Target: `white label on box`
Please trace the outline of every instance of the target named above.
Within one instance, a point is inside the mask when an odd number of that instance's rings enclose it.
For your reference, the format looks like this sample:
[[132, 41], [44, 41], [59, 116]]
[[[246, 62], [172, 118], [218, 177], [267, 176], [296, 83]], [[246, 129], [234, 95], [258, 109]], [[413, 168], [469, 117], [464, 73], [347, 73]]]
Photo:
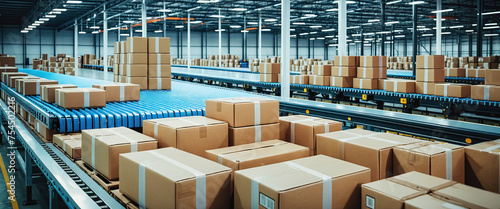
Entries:
[[367, 195], [366, 196], [366, 207], [372, 209], [376, 208], [375, 207], [375, 200], [374, 198]]
[[274, 203], [275, 201], [271, 198], [267, 196], [262, 193], [260, 193], [260, 199], [259, 197], [260, 201], [260, 205], [267, 209], [274, 209]]

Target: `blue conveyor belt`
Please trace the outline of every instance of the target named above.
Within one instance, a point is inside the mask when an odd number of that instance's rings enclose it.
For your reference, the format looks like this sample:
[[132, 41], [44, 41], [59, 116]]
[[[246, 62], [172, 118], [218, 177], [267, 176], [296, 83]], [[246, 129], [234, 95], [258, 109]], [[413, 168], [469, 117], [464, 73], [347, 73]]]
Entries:
[[[190, 66], [190, 68], [194, 69], [213, 70], [221, 71], [236, 72], [245, 73], [260, 74], [257, 72], [251, 72], [249, 68], [227, 68], [219, 67], [201, 66]], [[183, 68], [187, 68], [187, 65], [171, 65], [172, 67]], [[295, 72], [291, 71], [290, 74], [295, 75], [300, 75], [300, 72]]]

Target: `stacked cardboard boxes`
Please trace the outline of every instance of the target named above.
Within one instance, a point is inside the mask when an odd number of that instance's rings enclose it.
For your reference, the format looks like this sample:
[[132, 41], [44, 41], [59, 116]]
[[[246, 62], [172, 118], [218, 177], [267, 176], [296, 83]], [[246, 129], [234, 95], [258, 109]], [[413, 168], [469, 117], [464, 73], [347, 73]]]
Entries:
[[370, 89], [370, 90], [379, 88], [379, 79], [387, 79], [387, 60], [386, 56], [360, 56], [360, 67], [357, 68], [357, 78], [354, 78], [354, 88], [365, 89]]
[[500, 101], [500, 69], [489, 69], [484, 71], [486, 76], [485, 81], [485, 85], [473, 85], [471, 88], [471, 98], [474, 99], [492, 101]]
[[500, 193], [500, 165], [492, 162], [500, 162], [500, 140], [495, 140], [476, 144], [465, 147], [465, 172], [465, 184], [472, 186], [492, 192]]
[[128, 37], [125, 46], [125, 53], [122, 57], [120, 54], [120, 59], [124, 59], [123, 63], [124, 63], [123, 67], [120, 69], [120, 73], [119, 82], [124, 83], [131, 83], [140, 85], [140, 89], [148, 89], [148, 38], [140, 37]]
[[416, 65], [417, 68], [416, 73], [416, 93], [422, 94], [435, 95], [435, 85], [440, 83], [444, 83], [445, 79], [444, 60], [444, 55], [421, 55], [417, 56]]
[[412, 60], [413, 60], [411, 56], [408, 56], [404, 57], [388, 57], [387, 60], [387, 67], [388, 69], [399, 70], [412, 70]]
[[0, 56], [0, 66], [5, 67], [15, 67], [15, 56], [2, 55], [4, 56]]
[[260, 81], [263, 82], [279, 82], [279, 76], [281, 68], [281, 64], [279, 63], [275, 63], [269, 62], [265, 61], [267, 62], [261, 63], [259, 65]]
[[81, 133], [71, 133], [67, 134], [57, 134], [53, 135], [53, 144], [60, 148], [60, 149], [73, 159], [80, 159], [81, 157]]
[[353, 80], [357, 75], [357, 68], [359, 65], [359, 57], [353, 56], [335, 56], [331, 74], [331, 80], [330, 85], [333, 86], [338, 87], [351, 88], [355, 85], [353, 85]]
[[317, 64], [312, 66], [312, 75], [309, 76], [309, 84], [313, 85], [328, 86], [330, 85], [330, 81], [332, 70], [333, 65], [328, 65], [330, 64], [323, 65], [321, 62], [321, 65], [317, 65], [320, 63], [315, 63]]
[[155, 37], [153, 38], [148, 38], [148, 85], [148, 89], [153, 90], [167, 90], [171, 89], [171, 67], [170, 44], [170, 38], [165, 38]]

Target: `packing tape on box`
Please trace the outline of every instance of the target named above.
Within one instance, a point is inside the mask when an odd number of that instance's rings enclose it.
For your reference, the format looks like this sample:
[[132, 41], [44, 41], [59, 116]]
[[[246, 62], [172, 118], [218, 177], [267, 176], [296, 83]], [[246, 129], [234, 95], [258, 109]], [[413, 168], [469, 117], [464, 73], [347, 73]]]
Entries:
[[324, 126], [325, 132], [323, 133], [329, 133], [330, 132], [329, 129], [329, 123], [325, 123]]
[[290, 136], [291, 143], [295, 143], [295, 123], [298, 123], [308, 121], [312, 121], [315, 119], [301, 119], [303, 120], [293, 121], [289, 122], [291, 123]]
[[292, 76], [294, 75], [290, 76], [292, 77], [292, 83], [294, 83], [295, 85], [296, 81], [296, 76]]
[[82, 107], [89, 107], [90, 105], [90, 91], [88, 89], [82, 88], [82, 90], [84, 94], [84, 106]]
[[251, 183], [251, 209], [259, 209], [259, 183], [262, 177], [257, 177], [259, 178], [252, 178]]
[[126, 67], [127, 65], [126, 70], [126, 76], [131, 76], [131, 65], [127, 64]]
[[383, 65], [383, 56], [379, 56], [379, 66], [382, 67]]
[[[363, 78], [366, 78], [366, 68], [363, 68]], [[365, 56], [365, 58], [366, 58], [366, 57]]]
[[348, 138], [342, 139], [338, 139], [339, 142], [343, 142], [341, 143], [339, 143], [338, 151], [339, 155], [339, 159], [343, 160], [345, 159], [344, 146], [344, 142], [346, 142], [350, 140], [358, 139], [367, 137], [372, 136], [377, 134], [379, 133], [376, 133], [365, 135], [353, 133], [349, 133], [356, 136]]
[[123, 85], [118, 86], [120, 87], [120, 101], [125, 101], [125, 86]]
[[116, 135], [120, 136], [123, 139], [128, 140], [126, 141], [130, 142], [131, 148], [130, 147], [130, 152], [137, 152], [138, 150], [138, 142], [129, 137], [125, 135], [121, 134], [118, 132], [112, 129], [109, 129], [109, 131]]
[[429, 79], [429, 70], [424, 70], [424, 80], [426, 83]]
[[262, 128], [259, 124], [258, 126], [254, 126], [255, 134], [255, 138], [254, 142], [261, 142], [262, 134], [261, 128]]
[[331, 86], [336, 86], [336, 77], [333, 77], [332, 75], [331, 80]]
[[428, 83], [425, 82], [423, 83], [424, 87], [423, 93], [426, 94], [428, 94]]
[[[500, 149], [500, 144], [498, 144], [493, 146], [480, 150], [480, 152], [487, 152], [492, 153], [493, 149], [494, 150]], [[500, 175], [499, 176], [499, 191], [500, 189]], [[499, 163], [500, 161], [500, 155], [499, 157]], [[499, 170], [500, 168], [500, 163], [499, 165]], [[500, 154], [500, 153], [496, 153], [495, 151], [496, 154]], [[496, 141], [498, 141], [497, 139]], [[500, 169], [499, 172], [500, 173]]]
[[[342, 56], [339, 56], [339, 66], [342, 66]], [[339, 72], [340, 72], [340, 71], [339, 70]]]
[[398, 92], [397, 89], [398, 85], [398, 81], [396, 80], [394, 80], [393, 90], [394, 92]]
[[484, 100], [489, 100], [489, 91], [490, 93], [489, 89], [490, 91], [490, 86], [486, 86], [485, 84], [484, 89]]
[[384, 85], [383, 90], [387, 90], [386, 86], [388, 81], [386, 80], [384, 80], [383, 83]]
[[159, 78], [163, 77], [161, 75], [161, 63], [157, 63], [157, 77]]
[[342, 67], [338, 67], [338, 76], [340, 76], [341, 78], [342, 74]]
[[363, 79], [359, 79], [359, 88], [362, 89], [363, 89]]
[[[206, 175], [202, 172], [196, 169], [186, 165], [180, 162], [163, 155], [160, 154], [154, 151], [149, 152], [158, 158], [163, 160], [180, 168], [192, 174], [196, 177], [196, 207], [197, 209], [201, 209], [206, 208]], [[144, 187], [144, 191], [142, 194], [139, 192], [140, 195], [144, 195], [145, 198], [145, 178], [143, 178], [143, 184], [138, 184], [143, 187]], [[145, 205], [145, 201], [143, 204]]]
[[157, 63], [161, 63], [160, 64], [162, 63], [161, 59], [162, 60], [161, 54], [157, 54]]
[[267, 74], [267, 63], [265, 63], [264, 66], [264, 74]]
[[311, 169], [290, 161], [288, 161], [283, 163], [294, 169], [302, 171], [319, 178], [322, 179], [323, 192], [322, 193], [322, 208], [325, 209], [331, 209], [332, 207], [332, 177], [320, 172]]
[[91, 162], [92, 168], [95, 168], [95, 152], [96, 154], [95, 149], [95, 140], [96, 136], [94, 135], [92, 135], [91, 142]]
[[394, 141], [385, 139], [372, 136], [368, 135], [367, 138], [371, 139], [375, 139], [376, 140], [385, 142], [395, 144], [399, 144], [399, 142]]
[[129, 52], [134, 52], [134, 42], [133, 44], [134, 38], [132, 37], [129, 39], [131, 40], [130, 43], [131, 41], [130, 47], [131, 51]]
[[36, 129], [39, 134], [40, 132], [40, 122], [36, 121], [35, 120], [36, 125]]
[[62, 104], [61, 99], [61, 92], [62, 90], [57, 91], [56, 89], [56, 91], [58, 94], [58, 100], [56, 101], [58, 101], [57, 105], [61, 106], [61, 102]]
[[427, 69], [429, 68], [428, 57], [427, 55], [424, 55], [424, 68]]
[[36, 95], [39, 95], [40, 93], [40, 81], [36, 81]]
[[444, 203], [441, 205], [443, 208], [450, 209], [467, 209], [467, 208], [457, 205], [450, 203], [446, 203], [448, 202]]
[[453, 180], [453, 176], [452, 159], [452, 149], [442, 147], [435, 145], [430, 145], [431, 147], [443, 150], [445, 151], [446, 159], [446, 179], [451, 180]]
[[139, 207], [140, 209], [144, 209], [146, 208], [145, 195], [146, 194], [145, 187], [146, 176], [145, 175], [145, 170], [146, 166], [153, 160], [148, 160], [148, 161], [140, 163], [139, 166], [138, 178], [139, 182], [138, 187], [138, 195], [139, 193], [138, 201]]
[[443, 89], [444, 88], [443, 92], [445, 93], [443, 93], [444, 97], [447, 97], [448, 95], [448, 90], [449, 84], [444, 84], [444, 85]]
[[160, 90], [162, 89], [162, 79], [163, 78], [159, 77], [157, 79], [157, 89]]
[[260, 101], [255, 101], [253, 102], [254, 104], [254, 125], [260, 125], [261, 121], [261, 109], [260, 105], [261, 107]]
[[378, 78], [386, 78], [386, 76], [384, 76], [384, 68], [385, 67], [381, 66], [379, 68], [379, 74]]
[[316, 85], [317, 81], [317, 76], [315, 75], [313, 75], [313, 85]]
[[478, 69], [474, 69], [475, 73], [475, 76], [476, 78], [479, 77], [479, 70]]
[[364, 63], [363, 67], [366, 67], [367, 65], [367, 56], [363, 56], [363, 62], [364, 60], [363, 64]]
[[160, 49], [159, 45], [159, 41], [160, 43], [159, 37], [156, 37], [155, 40], [155, 52], [158, 53], [159, 53], [159, 47]]

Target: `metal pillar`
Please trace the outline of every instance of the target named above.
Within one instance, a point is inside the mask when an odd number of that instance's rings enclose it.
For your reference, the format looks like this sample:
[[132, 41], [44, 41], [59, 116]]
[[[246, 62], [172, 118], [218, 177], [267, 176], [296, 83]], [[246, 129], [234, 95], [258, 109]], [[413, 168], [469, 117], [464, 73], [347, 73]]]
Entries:
[[230, 36], [231, 38], [230, 30], [228, 30], [228, 38], [227, 42], [228, 46], [227, 45], [228, 49], [228, 54], [231, 54], [230, 47], [231, 49], [230, 44]]
[[74, 50], [75, 66], [74, 71], [75, 69], [75, 75], [77, 76], [81, 75], [79, 74], [78, 57], [78, 34], [79, 36], [78, 27], [78, 23], [76, 19], [75, 18], [74, 29]]
[[[56, 51], [56, 29], [54, 29], [53, 32], [54, 32], [53, 35], [53, 40], [54, 42], [53, 41], [54, 45], [53, 46], [54, 56], [57, 56]], [[95, 35], [94, 37], [94, 44], [95, 44]], [[95, 45], [94, 45], [94, 49], [95, 49]]]
[[[385, 0], [381, 0], [381, 18], [380, 22], [381, 24], [381, 28], [382, 32], [386, 31], [385, 30], [385, 4], [386, 6]], [[385, 33], [383, 33], [381, 35], [381, 56], [385, 56], [386, 55], [385, 52], [386, 44], [385, 46], [386, 37]]]
[[104, 80], [108, 80], [108, 38], [108, 34], [107, 17], [106, 4], [104, 4], [103, 10], [104, 8], [103, 15], [103, 46], [104, 44], [103, 51], [103, 66]]
[[143, 0], [142, 3], [142, 19], [141, 17], [142, 23], [142, 37], [147, 37], [147, 21], [146, 17], [147, 13], [146, 9], [146, 5], [145, 1], [147, 0]]
[[206, 43], [205, 50], [205, 59], [208, 59], [208, 30], [207, 32], [205, 28], [205, 45]]
[[177, 58], [181, 58], [180, 49], [180, 28], [177, 32]]
[[[432, 55], [432, 37], [429, 37], [429, 55]], [[438, 45], [437, 48], [439, 48]]]
[[134, 25], [130, 24], [129, 29], [129, 37], [133, 37], [133, 26]]
[[307, 37], [308, 49], [308, 58], [311, 58], [311, 42], [309, 34]]
[[417, 5], [413, 4], [415, 5], [412, 5], [413, 21], [413, 26], [412, 37], [413, 45], [412, 62], [413, 72], [413, 76], [416, 76], [416, 65], [417, 47]]
[[458, 55], [456, 56], [461, 57], [462, 55], [462, 51], [461, 53], [462, 49], [462, 45], [461, 36], [463, 35], [459, 34], [458, 35], [457, 39], [458, 37], [457, 43], [458, 41]]
[[299, 59], [299, 39], [296, 35], [296, 59]]
[[376, 56], [377, 54], [377, 35], [375, 35], [374, 38], [374, 51], [373, 55]]
[[472, 43], [472, 33], [469, 33], [469, 43], [468, 41], [469, 45], [469, 57], [473, 56], [472, 55], [472, 46], [473, 48]]
[[482, 14], [484, 6], [484, 0], [477, 0], [477, 42], [476, 47], [477, 45], [476, 53], [478, 54], [475, 56], [481, 57], [482, 55], [482, 49], [483, 40], [483, 16]]
[[183, 38], [182, 29], [179, 30], [180, 36], [180, 51], [181, 59], [183, 59]]
[[205, 58], [204, 57], [204, 33], [206, 32], [202, 31], [201, 32], [201, 59]]
[[493, 37], [490, 36], [489, 39], [489, 56], [493, 56]]
[[262, 57], [262, 24], [261, 13], [259, 10], [259, 23], [258, 40], [258, 56], [259, 62], [261, 61]]
[[187, 34], [188, 38], [187, 43], [187, 57], [188, 55], [187, 65], [188, 69], [190, 69], [191, 63], [191, 53], [190, 49], [191, 45], [191, 29], [190, 24], [191, 26], [190, 19], [190, 12], [188, 12], [187, 15]]
[[281, 70], [281, 97], [285, 99], [290, 98], [290, 0], [281, 0], [282, 5], [281, 8], [281, 38], [282, 36], [281, 43], [281, 55], [282, 59]]
[[166, 3], [167, 2], [163, 1], [163, 37], [167, 37], [166, 26], [166, 11], [165, 13], [166, 9]]
[[407, 49], [408, 41], [406, 37], [405, 36], [404, 43], [403, 47], [404, 45], [403, 49], [404, 47], [403, 56], [407, 56]]
[[346, 56], [347, 54], [347, 43], [346, 41], [347, 31], [346, 27], [347, 23], [347, 11], [346, 0], [339, 0], [338, 3], [338, 52], [339, 56]]
[[360, 56], [364, 56], [364, 40], [363, 29], [362, 26], [360, 31], [361, 37], [360, 36], [361, 40], [361, 45], [360, 52]]
[[328, 44], [324, 43], [324, 60], [328, 60], [328, 56], [329, 58], [328, 53]]
[[121, 24], [120, 17], [119, 15], [118, 17], [118, 21], [117, 28], [118, 26], [117, 35], [117, 41], [120, 42], [121, 40], [120, 33], [121, 29], [121, 25], [120, 22]]
[[218, 15], [219, 15], [218, 24], [219, 41], [219, 67], [221, 67], [222, 45], [221, 46], [222, 37], [221, 39], [222, 34], [221, 27], [221, 12], [219, 8]]
[[[436, 55], [442, 55], [442, 13], [440, 12], [438, 12], [436, 16]], [[441, 1], [443, 0], [437, 0], [437, 11], [442, 10], [442, 5]], [[432, 41], [432, 38], [431, 39]]]
[[242, 59], [245, 60], [249, 59], [248, 58], [248, 31], [246, 30], [247, 28], [246, 21], [247, 23], [246, 19], [246, 15], [244, 15], [244, 32], [245, 30], [244, 35], [244, 55]]

